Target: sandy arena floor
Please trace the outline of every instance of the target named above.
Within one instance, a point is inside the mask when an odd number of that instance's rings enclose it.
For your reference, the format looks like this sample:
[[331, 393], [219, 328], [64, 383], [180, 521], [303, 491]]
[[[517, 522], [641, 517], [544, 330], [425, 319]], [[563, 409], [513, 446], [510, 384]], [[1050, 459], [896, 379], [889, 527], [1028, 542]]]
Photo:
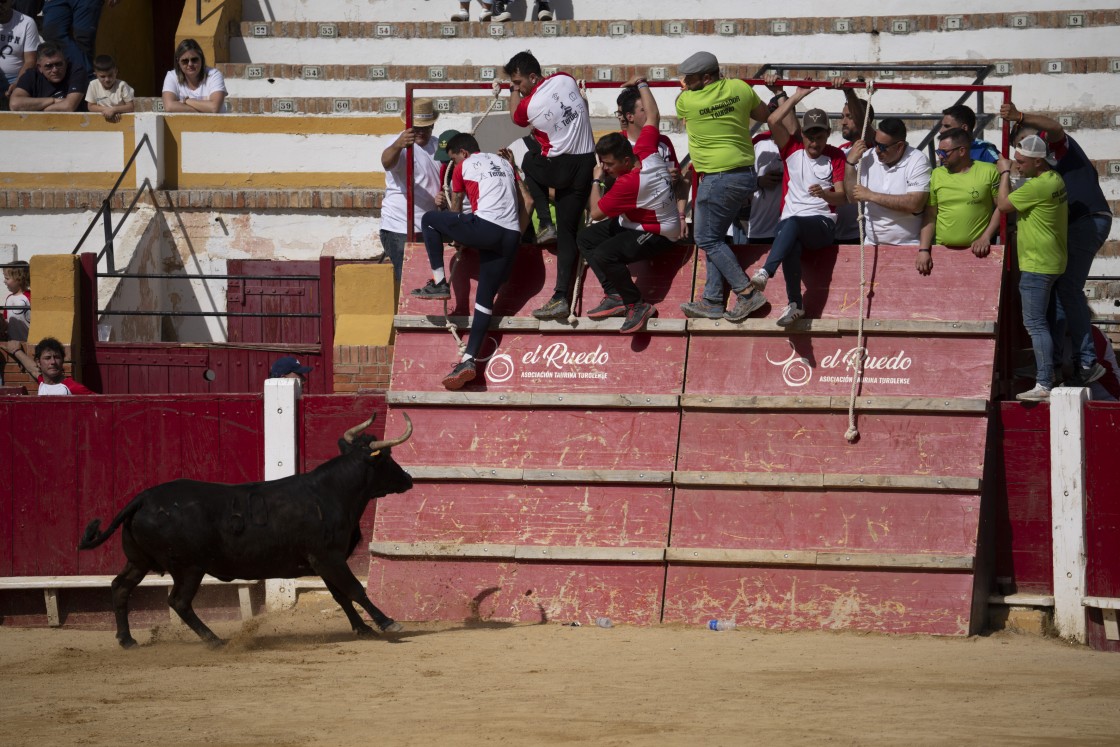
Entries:
[[1037, 637], [1004, 633], [967, 640], [835, 633], [774, 633], [743, 629], [719, 633], [700, 628], [568, 627], [560, 625], [409, 625], [397, 640], [354, 640], [339, 609], [325, 596], [309, 594], [290, 612], [212, 626], [231, 641], [224, 649], [210, 650], [183, 628], [134, 629], [140, 648], [121, 651], [111, 632], [0, 628], [0, 740], [6, 745], [469, 745], [473, 744], [720, 745], [808, 743], [849, 744], [1031, 744], [1120, 742], [1120, 657]]

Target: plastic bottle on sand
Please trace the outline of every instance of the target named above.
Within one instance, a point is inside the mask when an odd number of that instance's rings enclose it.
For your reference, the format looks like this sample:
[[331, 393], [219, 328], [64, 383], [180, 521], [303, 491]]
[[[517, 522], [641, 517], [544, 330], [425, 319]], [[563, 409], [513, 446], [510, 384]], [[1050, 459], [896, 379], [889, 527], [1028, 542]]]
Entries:
[[736, 627], [736, 623], [732, 620], [723, 620], [713, 619], [708, 622], [708, 629], [715, 631], [723, 631], [734, 630]]
[[614, 626], [610, 618], [604, 616], [596, 618], [595, 622], [598, 627], [603, 628], [610, 628]]

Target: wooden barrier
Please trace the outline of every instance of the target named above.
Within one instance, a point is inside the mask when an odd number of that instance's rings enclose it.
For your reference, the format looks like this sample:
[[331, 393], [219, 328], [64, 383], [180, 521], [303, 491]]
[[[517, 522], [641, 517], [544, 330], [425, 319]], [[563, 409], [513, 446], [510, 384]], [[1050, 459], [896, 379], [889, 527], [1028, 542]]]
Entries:
[[[422, 435], [398, 450], [417, 482], [412, 492], [379, 509], [374, 528], [369, 585], [379, 597], [398, 600], [400, 618], [591, 619], [600, 615], [635, 623], [662, 621], [697, 623], [721, 616], [764, 627], [825, 627], [960, 635], [976, 628], [974, 576], [1003, 253], [999, 246], [983, 261], [966, 252], [939, 250], [936, 275], [918, 276], [911, 249], [880, 247], [850, 247], [830, 248], [804, 256], [807, 317], [786, 331], [773, 323], [786, 303], [781, 273], [766, 289], [771, 305], [744, 323], [682, 319], [679, 306], [704, 279], [704, 264], [683, 247], [635, 269], [639, 286], [651, 289], [660, 313], [645, 333], [628, 340], [614, 333], [619, 320], [538, 322], [527, 314], [551, 295], [554, 258], [538, 249], [522, 249], [511, 280], [497, 299], [481, 377], [459, 393], [443, 391], [439, 381], [458, 357], [453, 339], [444, 328], [444, 305], [407, 296], [430, 277], [422, 246], [411, 246], [406, 262], [389, 403], [391, 431], [405, 409]], [[476, 270], [469, 251], [451, 272], [452, 298], [445, 311], [465, 336]], [[859, 440], [847, 443], [851, 353], [856, 348], [861, 287], [866, 289], [863, 331], [868, 359], [855, 402]], [[738, 256], [749, 270], [760, 265], [766, 247], [741, 247]], [[601, 290], [589, 275], [582, 306], [597, 303]]]

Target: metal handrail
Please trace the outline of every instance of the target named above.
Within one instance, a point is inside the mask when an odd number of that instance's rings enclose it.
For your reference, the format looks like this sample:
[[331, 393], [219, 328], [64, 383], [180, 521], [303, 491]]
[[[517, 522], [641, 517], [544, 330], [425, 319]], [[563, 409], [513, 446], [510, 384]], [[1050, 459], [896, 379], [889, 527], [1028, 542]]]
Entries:
[[105, 256], [109, 273], [113, 273], [115, 269], [115, 259], [113, 253], [113, 241], [137, 203], [141, 194], [147, 189], [155, 204], [156, 197], [149, 179], [145, 178], [129, 205], [125, 210], [115, 229], [112, 225], [111, 200], [119, 189], [124, 179], [133, 165], [142, 148], [151, 146], [148, 135], [144, 134], [134, 149], [120, 175], [111, 189], [102, 201], [101, 206], [71, 253], [77, 255], [86, 240], [101, 218], [103, 222], [105, 240], [102, 248], [97, 257], [97, 263]]

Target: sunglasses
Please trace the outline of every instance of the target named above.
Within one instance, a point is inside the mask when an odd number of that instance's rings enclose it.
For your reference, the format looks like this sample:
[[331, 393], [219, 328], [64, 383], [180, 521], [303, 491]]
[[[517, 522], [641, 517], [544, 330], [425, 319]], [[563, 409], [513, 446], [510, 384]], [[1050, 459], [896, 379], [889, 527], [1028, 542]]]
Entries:
[[63, 61], [56, 62], [44, 63], [40, 66], [45, 70], [50, 70], [64, 68], [66, 63]]
[[905, 141], [897, 141], [893, 143], [888, 144], [884, 144], [877, 141], [875, 143], [875, 147], [880, 153], [884, 153], [899, 143], [903, 142]]
[[184, 66], [194, 64], [201, 64], [201, 58], [197, 57], [191, 57], [189, 58], [184, 58], [180, 60], [180, 64]]
[[935, 153], [939, 159], [943, 159], [947, 158], [949, 154], [956, 150], [964, 148], [964, 146], [957, 146], [947, 150], [939, 149], [935, 150]]

